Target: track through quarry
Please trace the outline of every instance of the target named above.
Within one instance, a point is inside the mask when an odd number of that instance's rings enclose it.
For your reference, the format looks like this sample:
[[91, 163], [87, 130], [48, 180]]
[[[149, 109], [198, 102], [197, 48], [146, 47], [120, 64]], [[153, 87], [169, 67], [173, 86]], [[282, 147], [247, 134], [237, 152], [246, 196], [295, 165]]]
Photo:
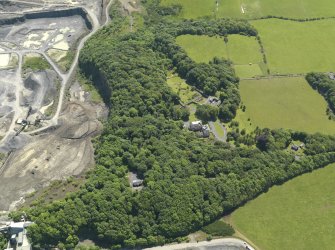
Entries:
[[[6, 125], [0, 143], [0, 151], [9, 154], [0, 167], [0, 210], [6, 211], [14, 209], [24, 201], [24, 196], [46, 186], [53, 180], [63, 179], [75, 175], [80, 175], [86, 169], [94, 164], [93, 149], [91, 138], [101, 132], [102, 126], [99, 120], [104, 119], [107, 115], [107, 108], [102, 104], [97, 104], [90, 101], [89, 94], [85, 92], [75, 80], [76, 69], [80, 52], [87, 40], [110, 21], [108, 13], [109, 7], [113, 0], [95, 0], [87, 2], [83, 0], [73, 1], [44, 0], [24, 1], [10, 0], [11, 5], [20, 4], [25, 5], [24, 12], [10, 9], [3, 11], [0, 7], [0, 14], [21, 15], [31, 12], [35, 13], [70, 8], [82, 8], [87, 15], [92, 27], [84, 34], [74, 34], [77, 30], [71, 27], [67, 29], [63, 27], [64, 34], [67, 38], [71, 36], [79, 38], [73, 42], [75, 50], [72, 63], [68, 70], [64, 72], [59, 65], [48, 53], [51, 43], [58, 39], [61, 34], [56, 32], [43, 38], [40, 46], [36, 46], [37, 42], [34, 39], [41, 28], [37, 26], [34, 30], [29, 30], [25, 27], [16, 26], [17, 34], [5, 26], [0, 26], [0, 36], [3, 31], [5, 39], [0, 39], [0, 56], [15, 55], [17, 59], [16, 66], [8, 69], [0, 69], [0, 75], [9, 76], [5, 84], [10, 84], [8, 88], [12, 90], [7, 114], [0, 118], [0, 131], [2, 123]], [[50, 66], [50, 70], [56, 74], [59, 82], [59, 92], [55, 100], [56, 105], [52, 117], [43, 120], [37, 129], [32, 126], [29, 130], [24, 130], [18, 135], [17, 130], [21, 127], [17, 123], [18, 119], [25, 117], [29, 109], [27, 106], [22, 105], [23, 93], [30, 92], [24, 88], [27, 81], [23, 66], [25, 58], [30, 54], [39, 55], [47, 61]], [[6, 39], [13, 33], [32, 38], [28, 46]], [[57, 22], [57, 18], [49, 19], [55, 22], [53, 24], [50, 20], [49, 27], [46, 31], [52, 33], [54, 27]], [[38, 72], [29, 72], [34, 80]], [[8, 101], [2, 101], [0, 92], [0, 107]], [[77, 87], [69, 88], [73, 82]], [[9, 94], [5, 92], [4, 97], [8, 99]], [[36, 102], [42, 103], [43, 99]], [[67, 31], [72, 29], [76, 31]]]

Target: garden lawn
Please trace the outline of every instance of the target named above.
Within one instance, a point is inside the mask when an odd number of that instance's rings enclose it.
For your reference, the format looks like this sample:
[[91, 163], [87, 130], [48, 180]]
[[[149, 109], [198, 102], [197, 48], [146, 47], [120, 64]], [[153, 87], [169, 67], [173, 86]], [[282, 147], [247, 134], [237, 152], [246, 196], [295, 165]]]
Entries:
[[329, 17], [335, 16], [335, 1], [331, 0], [283, 0], [279, 1], [275, 0], [218, 0], [218, 9], [216, 5], [216, 0], [162, 0], [161, 4], [166, 6], [173, 4], [179, 4], [184, 8], [180, 14], [180, 17], [185, 18], [196, 18], [205, 16], [216, 17], [250, 18], [257, 18], [270, 15], [294, 18], [306, 18]]
[[274, 79], [250, 80], [240, 81], [240, 91], [243, 103], [246, 107], [245, 115], [241, 117], [249, 117], [253, 126], [258, 126], [261, 128], [269, 128], [273, 129], [282, 128], [290, 129], [312, 133], [320, 132], [326, 134], [335, 134], [335, 122], [328, 119], [326, 114], [327, 104], [321, 95], [317, 91], [313, 90], [303, 78], [272, 78]]
[[335, 20], [333, 19], [322, 20], [310, 22], [298, 22], [274, 19], [268, 19], [264, 20], [259, 20], [250, 22], [257, 29], [262, 40], [271, 74], [306, 73], [313, 71], [316, 72], [328, 72], [334, 70], [335, 60], [335, 47], [333, 43], [335, 39]]
[[273, 187], [266, 193], [261, 195], [235, 211], [232, 215], [231, 221], [234, 227], [263, 250], [272, 250], [293, 249], [297, 250], [314, 249], [330, 250], [334, 249], [335, 233], [334, 221], [335, 215], [335, 164], [326, 167], [301, 176], [289, 181], [282, 185]]
[[179, 95], [180, 98], [183, 103], [187, 103], [191, 101], [193, 99], [198, 96], [202, 96], [199, 93], [191, 89], [193, 88], [187, 84], [183, 79], [178, 76], [172, 76], [174, 77], [170, 77], [167, 81], [167, 84], [171, 87], [172, 91]]
[[224, 137], [225, 133], [225, 132], [222, 126], [224, 126], [220, 123], [221, 122], [217, 120], [217, 121], [214, 122], [214, 127], [216, 131], [216, 133], [217, 133], [219, 137]]

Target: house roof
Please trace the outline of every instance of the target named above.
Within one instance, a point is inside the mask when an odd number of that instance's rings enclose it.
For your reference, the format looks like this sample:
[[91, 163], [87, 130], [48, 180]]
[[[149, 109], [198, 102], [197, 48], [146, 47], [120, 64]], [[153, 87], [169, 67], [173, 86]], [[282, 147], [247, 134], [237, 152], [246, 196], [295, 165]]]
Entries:
[[190, 124], [194, 125], [201, 125], [202, 124], [200, 120], [196, 121], [195, 121]]

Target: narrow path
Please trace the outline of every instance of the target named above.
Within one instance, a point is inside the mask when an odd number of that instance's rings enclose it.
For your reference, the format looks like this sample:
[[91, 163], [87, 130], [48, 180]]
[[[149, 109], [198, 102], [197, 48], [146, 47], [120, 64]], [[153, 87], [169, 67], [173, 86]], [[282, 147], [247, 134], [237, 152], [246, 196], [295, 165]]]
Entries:
[[237, 238], [224, 238], [220, 239], [217, 239], [209, 241], [204, 241], [196, 243], [185, 243], [169, 245], [162, 246], [160, 247], [146, 248], [146, 250], [180, 250], [189, 248], [190, 249], [206, 249], [206, 247], [211, 248], [217, 247], [217, 249], [221, 249], [224, 247], [237, 247], [245, 249], [254, 250], [256, 250], [254, 248], [245, 242]]

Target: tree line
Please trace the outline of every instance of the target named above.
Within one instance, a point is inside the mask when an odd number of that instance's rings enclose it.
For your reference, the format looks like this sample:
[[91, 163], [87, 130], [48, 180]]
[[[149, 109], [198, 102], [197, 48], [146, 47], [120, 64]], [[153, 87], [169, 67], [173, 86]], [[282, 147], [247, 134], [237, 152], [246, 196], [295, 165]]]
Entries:
[[311, 85], [312, 88], [316, 90], [324, 97], [327, 102], [332, 113], [334, 114], [335, 108], [335, 81], [328, 76], [327, 74], [321, 73], [312, 73], [314, 72], [306, 74], [306, 78], [307, 82]]

